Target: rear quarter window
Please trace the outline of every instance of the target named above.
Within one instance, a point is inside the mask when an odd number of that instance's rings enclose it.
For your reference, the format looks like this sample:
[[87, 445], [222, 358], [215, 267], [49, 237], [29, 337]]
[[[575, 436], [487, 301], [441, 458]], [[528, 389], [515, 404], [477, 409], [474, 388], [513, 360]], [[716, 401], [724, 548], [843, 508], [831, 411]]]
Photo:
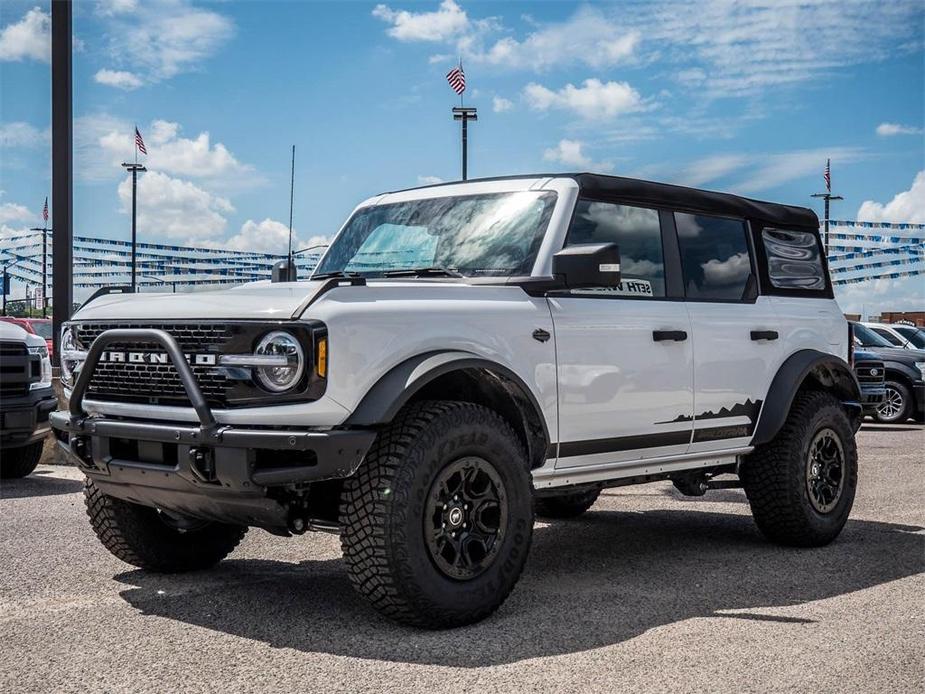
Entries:
[[826, 276], [821, 257], [821, 250], [817, 236], [811, 232], [773, 228], [764, 228], [762, 232], [762, 240], [768, 264], [768, 277], [772, 286], [779, 289], [804, 290], [815, 290], [824, 291], [826, 287]]

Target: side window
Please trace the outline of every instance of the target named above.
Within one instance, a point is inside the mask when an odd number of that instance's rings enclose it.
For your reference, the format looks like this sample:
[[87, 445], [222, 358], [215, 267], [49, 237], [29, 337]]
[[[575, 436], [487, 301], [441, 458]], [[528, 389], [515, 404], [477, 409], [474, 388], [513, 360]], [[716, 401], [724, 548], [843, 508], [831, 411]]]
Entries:
[[580, 199], [577, 203], [574, 217], [566, 241], [566, 245], [573, 245], [610, 242], [618, 244], [620, 250], [622, 286], [612, 292], [635, 297], [665, 297], [665, 272], [658, 210]]
[[903, 342], [896, 336], [891, 332], [887, 330], [881, 328], [874, 327], [872, 330], [895, 346], [903, 346]]
[[762, 232], [762, 240], [767, 257], [769, 278], [773, 287], [783, 289], [824, 290], [826, 286], [825, 274], [821, 260], [820, 246], [817, 236], [811, 232], [770, 228], [765, 228]]
[[687, 299], [699, 299], [737, 301], [745, 298], [752, 270], [744, 221], [676, 212], [675, 217]]

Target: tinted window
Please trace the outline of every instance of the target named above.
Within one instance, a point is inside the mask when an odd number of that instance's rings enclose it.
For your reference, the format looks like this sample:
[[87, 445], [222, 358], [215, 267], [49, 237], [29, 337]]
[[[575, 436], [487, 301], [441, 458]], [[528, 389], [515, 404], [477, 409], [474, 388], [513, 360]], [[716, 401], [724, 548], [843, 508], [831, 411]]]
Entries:
[[691, 299], [742, 300], [745, 295], [751, 268], [745, 225], [743, 221], [683, 213], [675, 213], [676, 223], [687, 298]]
[[925, 349], [925, 332], [922, 331], [916, 328], [908, 327], [897, 327], [893, 328], [914, 345], [917, 349]]
[[571, 245], [612, 242], [618, 244], [621, 258], [622, 287], [615, 292], [627, 295], [661, 297], [665, 296], [664, 264], [658, 211], [652, 209], [579, 199], [565, 245]]
[[853, 331], [856, 341], [860, 346], [869, 347], [891, 347], [892, 344], [867, 327], [859, 323], [852, 323]]
[[772, 286], [785, 289], [813, 289], [824, 290], [826, 286], [825, 275], [821, 261], [819, 244], [816, 235], [810, 232], [767, 228], [762, 231], [762, 238], [768, 261], [768, 274]]
[[889, 331], [884, 329], [875, 327], [871, 329], [885, 339], [893, 345], [898, 346], [903, 346], [904, 342], [894, 335]]

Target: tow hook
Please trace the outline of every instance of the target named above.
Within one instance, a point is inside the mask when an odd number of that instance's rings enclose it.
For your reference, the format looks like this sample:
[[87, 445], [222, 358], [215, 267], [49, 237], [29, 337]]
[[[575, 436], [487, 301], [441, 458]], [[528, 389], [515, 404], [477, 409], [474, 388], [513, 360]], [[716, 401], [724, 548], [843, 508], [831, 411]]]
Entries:
[[84, 436], [71, 436], [69, 444], [72, 451], [84, 464], [95, 467], [92, 458], [91, 448], [89, 438]]
[[189, 458], [191, 469], [194, 475], [204, 482], [215, 482], [217, 478], [214, 459], [209, 449], [197, 447], [192, 447], [189, 451]]

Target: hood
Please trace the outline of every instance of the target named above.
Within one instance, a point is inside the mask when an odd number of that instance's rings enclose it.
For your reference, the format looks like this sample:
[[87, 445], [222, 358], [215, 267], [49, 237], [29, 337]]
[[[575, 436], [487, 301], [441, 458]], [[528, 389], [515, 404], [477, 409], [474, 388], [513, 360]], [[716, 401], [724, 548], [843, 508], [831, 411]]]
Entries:
[[255, 319], [284, 320], [292, 318], [301, 306], [316, 295], [323, 285], [324, 281], [301, 281], [286, 283], [260, 282], [227, 289], [187, 293], [153, 293], [104, 295], [94, 300], [74, 314], [73, 320], [113, 320], [128, 319], [132, 320], [183, 319]]
[[20, 326], [8, 321], [0, 321], [0, 339], [25, 342], [29, 334]]
[[866, 351], [875, 353], [882, 359], [888, 359], [894, 361], [912, 363], [914, 362], [925, 361], [925, 351], [890, 347], [866, 346], [862, 349]]

